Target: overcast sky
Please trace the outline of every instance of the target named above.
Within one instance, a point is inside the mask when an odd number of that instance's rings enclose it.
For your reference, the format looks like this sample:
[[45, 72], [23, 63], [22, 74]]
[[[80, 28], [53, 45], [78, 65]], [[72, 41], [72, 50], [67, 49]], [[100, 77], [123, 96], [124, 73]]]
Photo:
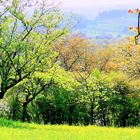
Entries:
[[140, 8], [140, 0], [56, 0], [54, 1], [61, 2], [61, 7], [67, 11], [72, 11], [73, 13], [80, 14], [88, 16], [93, 16], [93, 17], [100, 12], [105, 10], [120, 9], [127, 9]]
[[61, 1], [63, 6], [67, 8], [67, 7], [70, 8], [80, 8], [78, 7], [85, 8], [100, 8], [104, 7], [102, 8], [106, 7], [111, 8], [116, 8], [116, 6], [122, 6], [127, 7], [138, 6], [136, 7], [140, 6], [140, 0], [58, 0], [56, 1]]

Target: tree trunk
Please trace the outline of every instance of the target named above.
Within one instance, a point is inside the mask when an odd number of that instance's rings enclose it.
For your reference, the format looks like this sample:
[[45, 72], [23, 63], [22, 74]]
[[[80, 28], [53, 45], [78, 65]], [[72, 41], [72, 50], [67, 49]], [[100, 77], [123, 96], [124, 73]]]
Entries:
[[[27, 105], [28, 105], [26, 101], [24, 104], [23, 102], [23, 108], [22, 117], [22, 121], [25, 122], [28, 117], [27, 109]], [[29, 121], [29, 120], [28, 119], [28, 121]]]
[[103, 114], [103, 126], [106, 126], [106, 112], [103, 108], [102, 116]]
[[0, 95], [0, 99], [3, 99], [4, 95], [6, 91], [3, 84], [1, 84], [1, 90]]
[[125, 112], [122, 117], [122, 127], [126, 127], [126, 119], [127, 117]]
[[72, 115], [73, 111], [73, 106], [70, 105], [69, 107], [69, 111], [68, 120], [69, 125], [72, 125], [73, 121]]
[[94, 107], [92, 102], [90, 108], [90, 122], [92, 126], [94, 124], [93, 115], [93, 111]]
[[4, 95], [4, 93], [2, 92], [0, 92], [0, 99], [3, 99]]

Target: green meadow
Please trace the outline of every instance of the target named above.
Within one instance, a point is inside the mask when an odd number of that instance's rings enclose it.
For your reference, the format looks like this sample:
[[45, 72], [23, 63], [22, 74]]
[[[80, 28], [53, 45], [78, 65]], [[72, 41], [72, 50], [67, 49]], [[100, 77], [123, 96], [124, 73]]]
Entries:
[[77, 126], [57, 125], [43, 125], [31, 124], [9, 121], [1, 119], [0, 122], [0, 140], [139, 140], [140, 138], [140, 129], [138, 128], [115, 128], [108, 127], [88, 126]]

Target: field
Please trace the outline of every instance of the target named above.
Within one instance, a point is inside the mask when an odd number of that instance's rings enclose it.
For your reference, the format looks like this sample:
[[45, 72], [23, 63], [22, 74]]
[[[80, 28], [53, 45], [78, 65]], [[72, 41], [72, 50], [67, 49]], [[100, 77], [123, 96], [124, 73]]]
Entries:
[[138, 128], [108, 128], [104, 127], [88, 126], [87, 127], [81, 126], [69, 126], [63, 125], [59, 126], [55, 125], [56, 126], [50, 125], [43, 125], [31, 124], [16, 122], [0, 119], [0, 140], [140, 140], [140, 129]]

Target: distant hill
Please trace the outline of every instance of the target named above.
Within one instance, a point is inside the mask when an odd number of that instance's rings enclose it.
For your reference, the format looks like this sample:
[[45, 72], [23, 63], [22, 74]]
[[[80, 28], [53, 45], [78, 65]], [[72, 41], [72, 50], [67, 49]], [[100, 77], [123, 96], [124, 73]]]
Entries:
[[83, 33], [89, 37], [97, 39], [106, 39], [110, 40], [128, 36], [128, 35], [133, 34], [128, 30], [130, 26], [132, 26], [136, 27], [137, 25], [137, 16], [135, 15], [128, 15], [127, 10], [112, 10], [110, 11], [106, 11], [102, 12], [94, 19], [90, 19], [85, 16], [78, 15], [77, 18], [78, 22], [77, 27], [77, 31], [79, 31]]

